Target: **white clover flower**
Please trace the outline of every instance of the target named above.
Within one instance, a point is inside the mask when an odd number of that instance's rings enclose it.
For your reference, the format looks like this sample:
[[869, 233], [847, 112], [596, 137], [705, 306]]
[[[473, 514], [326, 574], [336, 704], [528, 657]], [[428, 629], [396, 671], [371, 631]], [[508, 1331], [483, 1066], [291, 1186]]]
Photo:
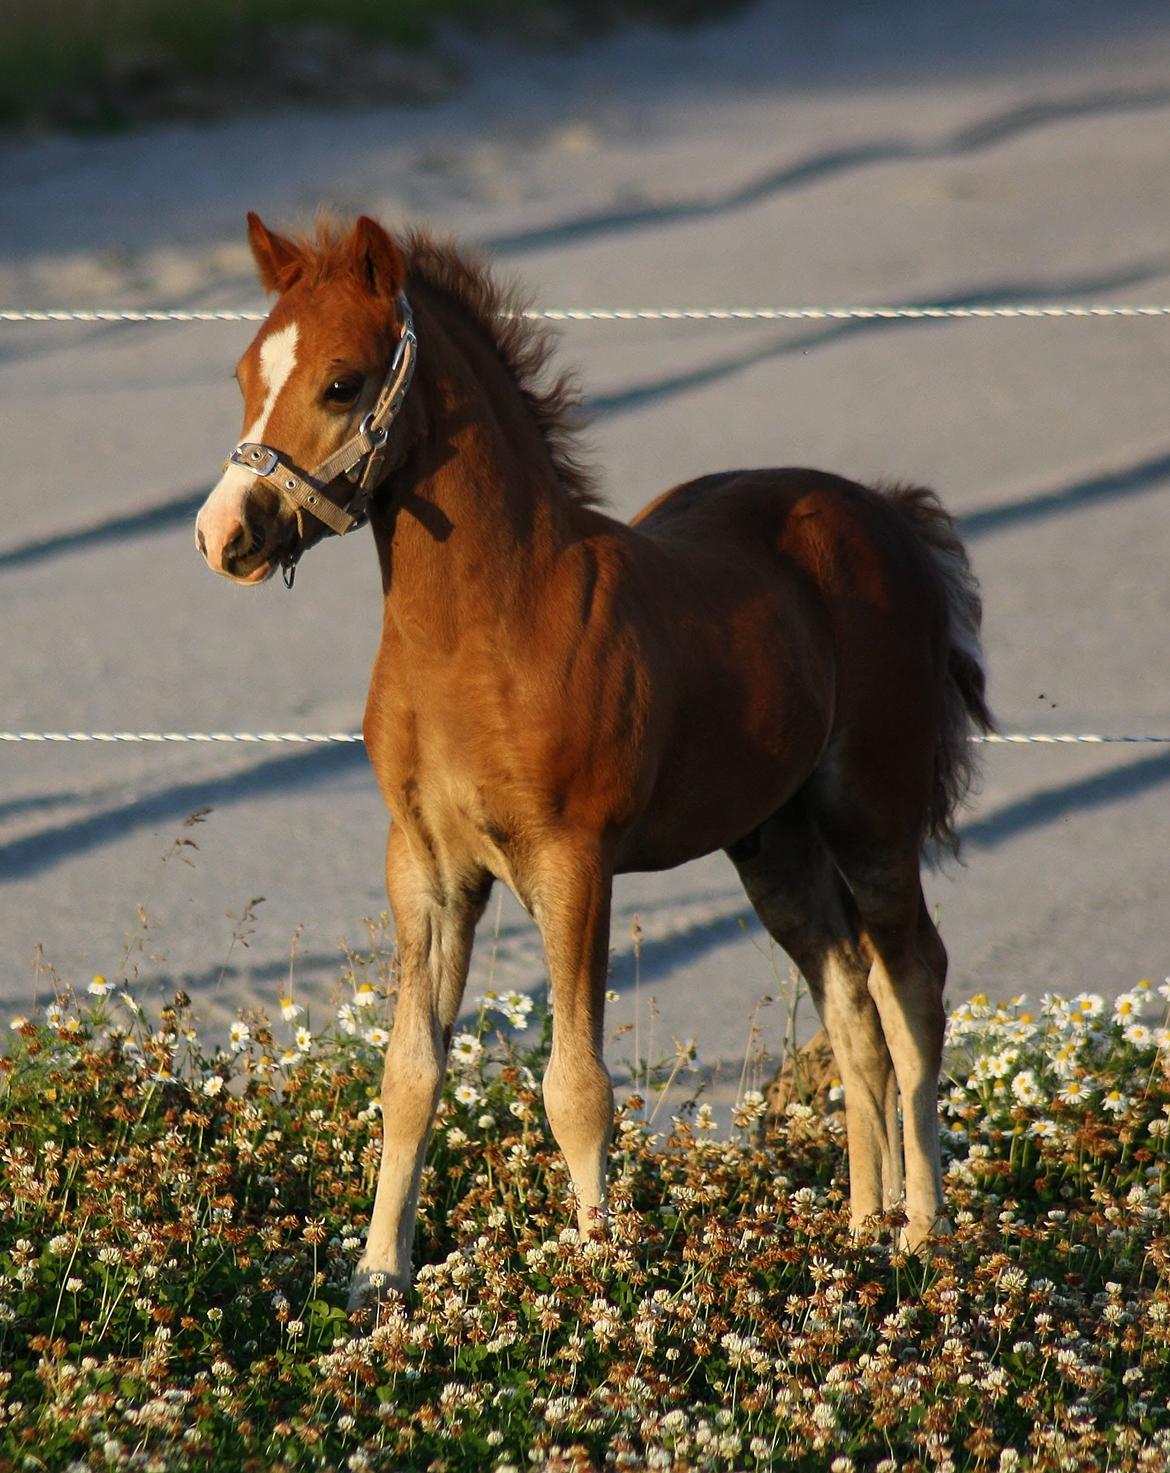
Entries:
[[375, 990], [371, 984], [363, 982], [356, 989], [354, 999], [354, 1006], [363, 1008], [373, 1006], [377, 1000], [377, 996]]
[[50, 1252], [57, 1256], [61, 1256], [70, 1250], [74, 1241], [71, 1234], [58, 1234], [49, 1240], [47, 1247]]
[[100, 998], [105, 996], [112, 990], [112, 986], [105, 977], [99, 974], [94, 976], [88, 985], [87, 991], [91, 994]]
[[451, 1063], [458, 1069], [466, 1069], [477, 1063], [483, 1052], [483, 1045], [473, 1034], [465, 1032], [455, 1035], [451, 1043], [449, 1053]]
[[702, 1102], [697, 1108], [695, 1114], [695, 1127], [701, 1131], [714, 1131], [718, 1129], [718, 1125], [713, 1116], [711, 1105]]
[[202, 1092], [209, 1097], [214, 1097], [222, 1091], [224, 1084], [224, 1080], [219, 1074], [209, 1076], [209, 1077], [203, 1081]]
[[71, 1276], [66, 1280], [65, 1287], [67, 1293], [75, 1294], [81, 1291], [83, 1287], [83, 1281], [79, 1278], [75, 1276]]
[[387, 1030], [379, 1026], [374, 1026], [365, 1030], [363, 1037], [366, 1042], [377, 1047], [385, 1047], [389, 1042], [390, 1035]]
[[[466, 1107], [471, 1107], [479, 1103], [481, 1097], [480, 1092], [468, 1083], [462, 1083], [455, 1088], [454, 1097], [458, 1103]], [[493, 1121], [493, 1117], [486, 1117], [489, 1121]]]
[[247, 1023], [242, 1020], [236, 1020], [231, 1025], [229, 1033], [231, 1047], [233, 1051], [238, 1052], [246, 1048], [251, 1039], [250, 1029]]
[[296, 1029], [295, 1038], [297, 1048], [303, 1052], [307, 1053], [311, 1050], [313, 1043], [313, 1037], [309, 1029], [303, 1026]]
[[285, 1021], [293, 1022], [303, 1014], [303, 1008], [296, 1004], [292, 998], [286, 996], [280, 1000], [280, 1011]]

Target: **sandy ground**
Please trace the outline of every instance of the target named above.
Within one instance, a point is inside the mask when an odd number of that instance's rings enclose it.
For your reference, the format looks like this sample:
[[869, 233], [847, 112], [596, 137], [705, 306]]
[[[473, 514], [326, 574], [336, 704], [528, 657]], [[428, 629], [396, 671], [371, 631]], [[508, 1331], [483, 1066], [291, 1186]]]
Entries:
[[[425, 220], [485, 244], [548, 305], [874, 304], [897, 301], [1170, 302], [1170, 19], [1159, 5], [987, 4], [966, 8], [905, 5], [760, 6], [727, 24], [682, 36], [636, 31], [568, 55], [464, 46], [472, 83], [440, 107], [239, 118], [103, 138], [0, 143], [0, 304], [13, 307], [251, 305], [258, 301], [242, 236], [245, 210], [302, 227], [319, 205]], [[813, 464], [856, 476], [926, 480], [961, 514], [984, 592], [993, 700], [1004, 729], [1170, 733], [1167, 320], [920, 325], [590, 325], [565, 329], [562, 356], [578, 365], [596, 415], [589, 443], [614, 509], [626, 516], [671, 481], [732, 464]], [[2, 727], [6, 729], [356, 729], [378, 628], [376, 561], [364, 537], [320, 548], [302, 566], [295, 593], [234, 590], [204, 570], [192, 547], [191, 517], [239, 429], [232, 367], [250, 332], [243, 326], [0, 327]], [[152, 926], [136, 961], [149, 988], [184, 982], [210, 1021], [280, 995], [297, 927], [296, 994], [321, 1018], [345, 944], [366, 946], [363, 917], [381, 911], [384, 815], [361, 749], [0, 746], [0, 926], [6, 961], [0, 997], [11, 1012], [45, 998], [35, 947], [73, 981], [116, 970], [141, 903]], [[1166, 907], [1170, 750], [1140, 747], [994, 749], [966, 833], [967, 867], [928, 881], [952, 958], [951, 995], [1123, 988], [1170, 970]], [[640, 1017], [640, 1051], [668, 1052], [671, 1036], [696, 1036], [707, 1060], [741, 1060], [754, 1001], [783, 987], [788, 962], [770, 954], [723, 857], [619, 883], [614, 928], [614, 1031]], [[543, 980], [537, 933], [510, 900], [486, 918], [468, 996], [493, 982], [536, 990]], [[186, 857], [162, 862], [188, 812], [213, 808]], [[240, 906], [263, 895], [249, 943], [223, 963]], [[776, 1005], [761, 1014], [766, 1042], [778, 1044], [784, 1019]], [[636, 913], [644, 933], [637, 992], [630, 931]], [[629, 1031], [610, 1050], [617, 1061], [634, 1053]]]

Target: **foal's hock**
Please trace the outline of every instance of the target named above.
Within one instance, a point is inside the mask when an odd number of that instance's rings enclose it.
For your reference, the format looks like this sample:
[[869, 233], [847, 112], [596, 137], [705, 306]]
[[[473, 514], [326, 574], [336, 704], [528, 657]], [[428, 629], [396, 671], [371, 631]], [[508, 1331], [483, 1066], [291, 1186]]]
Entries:
[[474, 258], [418, 230], [395, 238], [365, 216], [350, 227], [321, 226], [312, 241], [283, 238], [249, 215], [249, 236], [264, 287], [278, 295], [270, 317], [237, 366], [245, 406], [243, 436], [197, 518], [196, 542], [211, 568], [238, 583], [261, 583], [324, 537], [369, 523], [381, 565], [384, 609], [363, 732], [391, 821], [385, 871], [401, 959], [401, 985], [383, 1083], [383, 1154], [366, 1250], [353, 1285], [355, 1302], [372, 1282], [407, 1287], [422, 1163], [478, 922], [494, 880], [505, 882], [538, 921], [556, 1007], [544, 1106], [573, 1178], [582, 1233], [602, 1228], [613, 1097], [601, 1050], [611, 886], [615, 872], [667, 868], [720, 848], [727, 851], [762, 922], [805, 974], [835, 1052], [845, 1087], [852, 1220], [857, 1224], [905, 1198], [910, 1245], [920, 1244], [943, 1218], [937, 1111], [946, 953], [921, 895], [920, 856], [926, 839], [954, 846], [953, 817], [971, 782], [970, 732], [987, 727], [978, 589], [950, 517], [929, 490], [873, 490], [822, 472], [791, 469], [710, 474], [664, 493], [627, 526], [602, 512], [573, 449], [571, 382], [543, 377], [550, 344]]

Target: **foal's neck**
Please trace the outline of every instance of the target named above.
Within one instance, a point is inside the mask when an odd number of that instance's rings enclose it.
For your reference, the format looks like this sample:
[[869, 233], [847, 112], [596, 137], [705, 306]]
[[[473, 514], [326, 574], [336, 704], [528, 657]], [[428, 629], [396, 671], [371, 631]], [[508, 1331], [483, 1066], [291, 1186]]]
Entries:
[[391, 478], [384, 504], [372, 518], [382, 572], [386, 623], [408, 638], [424, 638], [434, 650], [449, 652], [465, 638], [530, 627], [539, 603], [542, 586], [563, 550], [579, 536], [577, 510], [560, 484], [544, 437], [494, 348], [454, 304], [426, 290], [411, 293], [419, 341], [419, 364], [411, 394], [422, 434], [400, 475]]

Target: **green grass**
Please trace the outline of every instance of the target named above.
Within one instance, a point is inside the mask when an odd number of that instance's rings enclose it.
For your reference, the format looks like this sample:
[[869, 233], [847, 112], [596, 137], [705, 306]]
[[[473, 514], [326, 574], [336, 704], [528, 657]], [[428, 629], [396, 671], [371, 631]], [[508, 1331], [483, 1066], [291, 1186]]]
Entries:
[[505, 29], [519, 37], [555, 16], [570, 30], [587, 31], [629, 19], [683, 23], [729, 10], [728, 4], [712, 0], [440, 0], [170, 0], [6, 0], [0, 11], [0, 124], [27, 121], [83, 121], [114, 126], [135, 115], [133, 94], [143, 75], [164, 77], [164, 86], [223, 74], [228, 94], [247, 102], [249, 73], [262, 90], [273, 79], [265, 74], [265, 29], [278, 26], [287, 31], [312, 25], [410, 48], [425, 46], [443, 24]]
[[386, 1003], [373, 952], [341, 977], [342, 1007], [317, 1029], [286, 999], [274, 1025], [253, 1014], [223, 1048], [201, 1043], [185, 997], [148, 1018], [127, 988], [96, 981], [83, 1008], [67, 995], [36, 1020], [17, 1020], [0, 1088], [0, 1469], [494, 1470], [687, 1469], [1161, 1469], [1170, 1465], [1170, 1080], [1165, 1029], [1140, 1019], [1160, 1004], [1146, 983], [1112, 1009], [1094, 997], [997, 1006], [979, 998], [953, 1015], [943, 1107], [948, 1207], [956, 1228], [928, 1262], [901, 1253], [889, 1231], [859, 1242], [847, 1230], [842, 1118], [795, 1104], [761, 1143], [759, 1094], [744, 1095], [728, 1138], [705, 1107], [668, 1102], [655, 1122], [636, 1097], [621, 1107], [611, 1160], [613, 1221], [607, 1243], [577, 1242], [563, 1164], [543, 1124], [537, 1084], [550, 1032], [516, 997], [489, 998], [464, 1036], [427, 1160], [412, 1298], [349, 1319], [343, 1305], [372, 1197], [380, 1135], [377, 1083]]

